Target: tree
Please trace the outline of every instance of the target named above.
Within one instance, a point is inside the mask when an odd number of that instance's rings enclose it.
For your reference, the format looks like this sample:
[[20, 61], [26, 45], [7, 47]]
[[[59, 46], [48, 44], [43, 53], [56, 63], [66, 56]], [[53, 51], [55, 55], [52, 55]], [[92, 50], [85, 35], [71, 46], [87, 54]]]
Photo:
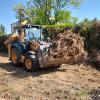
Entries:
[[33, 1], [29, 1], [27, 4], [27, 13], [30, 17], [32, 19], [33, 23], [38, 24], [47, 24], [51, 23], [50, 19], [51, 15], [52, 4], [52, 0], [31, 0]]
[[78, 18], [76, 17], [72, 17], [71, 19], [73, 24], [76, 25], [78, 21]]
[[[66, 21], [70, 19], [71, 17], [71, 16], [70, 12], [66, 9], [70, 6], [78, 7], [80, 4], [81, 0], [29, 0], [27, 3], [27, 13], [30, 17], [34, 24], [55, 24], [62, 21]], [[51, 20], [52, 19], [54, 20]]]
[[80, 4], [82, 0], [30, 0], [27, 2], [27, 6], [26, 7], [21, 3], [20, 3], [14, 7], [14, 11], [16, 12], [16, 18], [19, 19], [23, 19], [26, 17], [22, 14], [24, 13], [21, 13], [19, 9], [23, 9], [29, 17], [31, 22], [34, 24], [43, 24], [41, 25], [55, 24], [63, 22], [65, 23], [71, 20], [71, 15], [70, 11], [67, 10], [67, 8], [71, 6], [75, 7], [79, 7]]
[[6, 34], [6, 30], [4, 26], [1, 24], [0, 27], [0, 35], [2, 35]]
[[19, 4], [15, 6], [13, 10], [15, 11], [16, 15], [16, 20], [17, 18], [19, 23], [23, 21], [25, 18], [26, 16], [21, 12], [25, 10], [25, 6], [21, 3], [19, 3]]
[[98, 19], [96, 17], [93, 19], [93, 23], [98, 21]]
[[71, 15], [70, 11], [66, 11], [63, 10], [59, 11], [59, 13], [56, 17], [56, 23], [59, 22], [66, 23], [70, 21], [71, 19]]

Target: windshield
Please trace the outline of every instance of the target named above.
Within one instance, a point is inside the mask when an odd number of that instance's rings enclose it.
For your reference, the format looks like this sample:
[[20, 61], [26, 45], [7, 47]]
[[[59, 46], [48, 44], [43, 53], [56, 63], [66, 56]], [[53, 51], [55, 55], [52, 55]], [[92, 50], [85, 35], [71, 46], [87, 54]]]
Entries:
[[35, 27], [29, 27], [31, 28], [26, 28], [25, 32], [26, 30], [26, 40], [41, 40], [41, 30]]

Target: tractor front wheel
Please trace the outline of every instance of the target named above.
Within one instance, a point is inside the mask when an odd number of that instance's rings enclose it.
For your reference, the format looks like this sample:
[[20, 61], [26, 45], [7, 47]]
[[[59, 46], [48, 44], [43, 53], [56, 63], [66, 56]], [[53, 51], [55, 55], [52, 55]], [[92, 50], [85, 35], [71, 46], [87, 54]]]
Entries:
[[37, 71], [39, 68], [38, 63], [36, 59], [31, 57], [26, 57], [24, 61], [24, 65], [26, 70], [29, 71]]

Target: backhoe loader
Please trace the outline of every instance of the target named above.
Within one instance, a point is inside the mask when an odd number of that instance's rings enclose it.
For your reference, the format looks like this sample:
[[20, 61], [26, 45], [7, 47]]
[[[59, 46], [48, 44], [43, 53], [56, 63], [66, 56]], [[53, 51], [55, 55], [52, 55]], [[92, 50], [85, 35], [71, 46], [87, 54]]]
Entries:
[[23, 64], [28, 71], [34, 70], [34, 71], [39, 69], [40, 68], [48, 67], [52, 66], [56, 67], [61, 65], [62, 64], [70, 62], [76, 59], [77, 61], [77, 58], [80, 59], [80, 56], [83, 60], [85, 52], [84, 51], [84, 44], [81, 37], [80, 36], [76, 34], [72, 34], [71, 32], [66, 32], [62, 34], [59, 34], [60, 37], [56, 43], [52, 42], [49, 37], [48, 39], [47, 37], [47, 41], [44, 40], [44, 36], [42, 30], [42, 26], [38, 25], [34, 25], [30, 23], [31, 24], [22, 23], [22, 19], [21, 18], [18, 22], [11, 25], [12, 34], [11, 35], [4, 43], [8, 48], [9, 57], [9, 61], [10, 59], [14, 65], [18, 65], [21, 63]]
[[9, 58], [12, 62], [15, 65], [19, 65], [20, 63], [24, 63], [23, 64], [27, 70], [37, 70], [38, 68], [42, 68], [47, 66], [46, 63], [47, 62], [49, 62], [46, 59], [47, 54], [49, 51], [49, 49], [52, 45], [53, 44], [49, 42], [49, 43], [45, 41], [43, 41], [42, 28], [41, 26], [37, 25], [22, 25], [18, 26], [15, 26], [13, 30], [14, 34], [11, 35], [4, 43], [4, 44], [8, 46]]

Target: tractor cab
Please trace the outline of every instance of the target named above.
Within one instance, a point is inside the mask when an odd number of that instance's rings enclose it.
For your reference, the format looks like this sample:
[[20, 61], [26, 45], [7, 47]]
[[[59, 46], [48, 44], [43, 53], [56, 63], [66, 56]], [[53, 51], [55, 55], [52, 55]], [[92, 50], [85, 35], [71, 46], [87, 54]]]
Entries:
[[41, 41], [43, 37], [42, 35], [41, 28], [40, 26], [26, 26], [25, 29], [26, 40], [32, 41], [31, 40]]
[[42, 27], [38, 25], [19, 25], [21, 26], [16, 26], [12, 28], [12, 33], [17, 34], [19, 37], [19, 41], [24, 42], [28, 42], [33, 40], [38, 41], [42, 41], [43, 40], [42, 31]]

